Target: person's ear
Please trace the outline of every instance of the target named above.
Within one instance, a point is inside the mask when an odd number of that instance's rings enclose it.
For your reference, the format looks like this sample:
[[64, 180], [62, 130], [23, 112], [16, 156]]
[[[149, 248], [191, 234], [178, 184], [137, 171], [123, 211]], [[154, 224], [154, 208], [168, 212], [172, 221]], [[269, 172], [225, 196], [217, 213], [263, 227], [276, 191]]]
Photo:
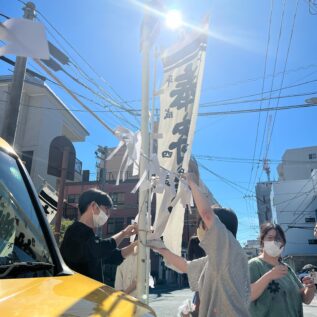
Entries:
[[90, 206], [92, 209], [93, 213], [97, 213], [96, 212], [98, 208], [97, 209], [98, 206], [96, 202], [94, 201], [92, 202], [91, 202]]

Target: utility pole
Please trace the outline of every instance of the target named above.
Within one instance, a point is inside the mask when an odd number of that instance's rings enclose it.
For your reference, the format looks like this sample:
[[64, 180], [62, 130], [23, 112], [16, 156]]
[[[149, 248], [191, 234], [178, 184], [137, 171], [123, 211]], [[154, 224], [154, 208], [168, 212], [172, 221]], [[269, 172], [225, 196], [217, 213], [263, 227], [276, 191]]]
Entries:
[[[14, 146], [20, 105], [22, 93], [26, 67], [27, 58], [18, 56], [17, 55], [11, 87], [9, 89], [9, 93], [7, 107], [5, 115], [6, 120], [4, 122], [2, 133], [2, 137], [10, 144]], [[23, 9], [24, 11], [24, 18], [26, 19], [33, 20], [35, 16], [35, 6], [32, 2], [28, 2]]]
[[[105, 191], [106, 185], [107, 170], [106, 169], [106, 161], [108, 154], [108, 147], [106, 146], [102, 146], [98, 145], [98, 149], [95, 152], [96, 158], [100, 161], [96, 163], [98, 168], [99, 168], [99, 182], [100, 190]], [[96, 229], [96, 235], [100, 237], [101, 238], [103, 238], [103, 231], [102, 227], [100, 227]]]
[[60, 180], [59, 185], [58, 201], [57, 206], [57, 213], [55, 223], [55, 236], [57, 243], [60, 243], [60, 239], [61, 231], [60, 233], [61, 227], [61, 222], [63, 213], [64, 203], [64, 191], [67, 174], [68, 166], [70, 151], [71, 151], [69, 147], [67, 147], [63, 149], [62, 163]]
[[106, 177], [107, 172], [106, 167], [106, 161], [108, 154], [108, 147], [106, 146], [103, 147], [103, 146], [98, 145], [98, 149], [95, 151], [96, 159], [99, 159], [99, 164], [97, 163], [98, 168], [99, 166], [99, 177], [100, 189], [104, 191], [105, 191]]
[[270, 171], [269, 160], [265, 158], [263, 161], [263, 170], [266, 172], [267, 176], [268, 182], [272, 182], [270, 180]]
[[267, 142], [265, 155], [263, 161], [263, 169], [267, 175], [268, 181], [270, 184], [270, 171], [269, 160], [267, 159], [268, 153], [268, 149], [270, 142], [270, 132], [272, 128], [272, 115], [270, 114], [268, 119], [267, 130]]

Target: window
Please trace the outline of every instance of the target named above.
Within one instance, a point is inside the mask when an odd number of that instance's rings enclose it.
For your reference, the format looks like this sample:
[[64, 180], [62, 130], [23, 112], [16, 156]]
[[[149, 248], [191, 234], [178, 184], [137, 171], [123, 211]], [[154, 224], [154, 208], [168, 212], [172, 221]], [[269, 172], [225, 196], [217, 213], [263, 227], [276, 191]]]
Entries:
[[82, 172], [82, 163], [79, 159], [75, 158], [75, 172], [79, 174], [83, 173]]
[[[0, 150], [0, 242], [0, 265], [6, 265], [15, 262], [37, 261], [42, 262], [52, 262], [48, 247], [35, 211], [33, 203], [27, 188], [15, 159]], [[20, 272], [24, 277], [30, 277], [29, 273]], [[47, 276], [44, 271], [41, 276]]]
[[310, 153], [308, 156], [309, 159], [312, 160], [317, 158], [317, 154], [315, 153]]
[[114, 234], [122, 230], [124, 225], [124, 218], [120, 217], [116, 218], [110, 218], [107, 223], [107, 233], [110, 234]]
[[308, 223], [314, 223], [315, 222], [315, 218], [313, 217], [307, 217], [309, 218], [305, 218], [305, 222]]
[[23, 162], [29, 174], [31, 173], [32, 164], [33, 156], [33, 151], [23, 151], [21, 155], [21, 159]]
[[309, 239], [308, 242], [308, 244], [317, 244], [317, 239]]
[[111, 198], [112, 198], [114, 206], [115, 205], [123, 205], [124, 203], [125, 193], [123, 192], [112, 192], [114, 193], [110, 193]]
[[69, 194], [67, 198], [67, 202], [70, 203], [78, 203], [79, 195], [80, 194]]

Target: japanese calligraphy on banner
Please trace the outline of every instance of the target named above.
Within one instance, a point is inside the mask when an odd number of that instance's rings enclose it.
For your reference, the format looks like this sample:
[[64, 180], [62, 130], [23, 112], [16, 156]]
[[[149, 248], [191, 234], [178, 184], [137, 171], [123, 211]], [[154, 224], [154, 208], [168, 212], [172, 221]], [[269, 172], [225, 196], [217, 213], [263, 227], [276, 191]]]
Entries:
[[[157, 153], [159, 162], [161, 166], [174, 173], [186, 172], [190, 158], [195, 128], [201, 89], [205, 58], [206, 42], [206, 35], [203, 31], [199, 33], [195, 32], [190, 34], [174, 46], [163, 53], [162, 58], [164, 73], [163, 83], [161, 88], [160, 101], [161, 105], [158, 131], [163, 137], [158, 140]], [[181, 205], [181, 201], [171, 203], [175, 196], [174, 185], [174, 179], [170, 174], [170, 179], [167, 180], [165, 190], [162, 194], [157, 194], [156, 216], [154, 226], [154, 234], [156, 238], [163, 234], [165, 245], [175, 253], [180, 254], [184, 214], [185, 206]], [[185, 189], [183, 184], [180, 183], [178, 187], [178, 194]]]

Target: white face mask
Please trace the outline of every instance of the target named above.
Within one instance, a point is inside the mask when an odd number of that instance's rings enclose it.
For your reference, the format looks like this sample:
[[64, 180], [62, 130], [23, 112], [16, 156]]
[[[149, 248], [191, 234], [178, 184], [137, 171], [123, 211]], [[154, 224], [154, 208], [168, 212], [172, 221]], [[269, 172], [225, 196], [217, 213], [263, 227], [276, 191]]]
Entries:
[[100, 214], [97, 214], [93, 213], [93, 220], [94, 226], [95, 228], [103, 226], [107, 221], [109, 217], [108, 216], [98, 205], [99, 213]]
[[205, 231], [200, 225], [197, 229], [197, 236], [200, 242], [201, 241], [202, 241], [205, 235]]
[[278, 257], [283, 251], [284, 247], [281, 248], [281, 242], [271, 241], [264, 241], [264, 250], [269, 256], [274, 257]]

